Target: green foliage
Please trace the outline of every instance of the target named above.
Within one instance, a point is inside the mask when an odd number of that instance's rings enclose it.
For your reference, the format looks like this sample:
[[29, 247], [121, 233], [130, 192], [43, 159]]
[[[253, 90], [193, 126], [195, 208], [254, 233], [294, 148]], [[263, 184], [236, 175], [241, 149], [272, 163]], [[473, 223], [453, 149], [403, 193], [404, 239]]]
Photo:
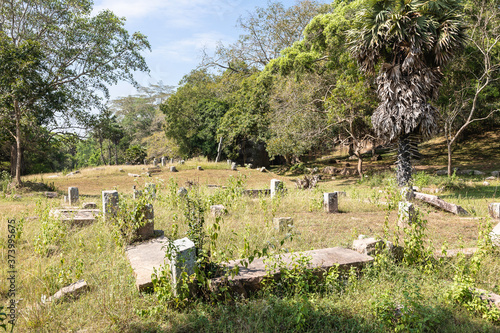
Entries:
[[138, 145], [133, 145], [126, 149], [125, 156], [126, 161], [132, 164], [142, 164], [147, 155], [145, 149], [142, 147]]
[[12, 181], [12, 178], [9, 172], [8, 172], [4, 170], [0, 171], [0, 185], [2, 192], [4, 192], [5, 193], [8, 189]]
[[34, 240], [34, 248], [35, 252], [42, 256], [46, 256], [51, 246], [58, 246], [63, 243], [66, 238], [68, 231], [67, 225], [57, 218], [50, 216], [50, 207], [43, 204], [42, 200], [37, 202], [35, 210], [38, 216], [41, 226], [38, 234]]

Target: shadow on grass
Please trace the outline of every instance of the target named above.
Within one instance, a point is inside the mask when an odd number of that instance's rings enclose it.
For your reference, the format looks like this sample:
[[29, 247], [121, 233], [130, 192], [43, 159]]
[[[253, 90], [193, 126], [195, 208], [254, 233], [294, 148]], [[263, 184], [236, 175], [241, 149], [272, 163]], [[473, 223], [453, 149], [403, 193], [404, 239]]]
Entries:
[[459, 198], [466, 199], [464, 198], [477, 199], [495, 199], [500, 198], [500, 186], [495, 186], [489, 185], [491, 186], [483, 186], [479, 188], [477, 187], [467, 187], [463, 189], [455, 191], [451, 193], [443, 194], [439, 195], [442, 199], [449, 198], [454, 199]]

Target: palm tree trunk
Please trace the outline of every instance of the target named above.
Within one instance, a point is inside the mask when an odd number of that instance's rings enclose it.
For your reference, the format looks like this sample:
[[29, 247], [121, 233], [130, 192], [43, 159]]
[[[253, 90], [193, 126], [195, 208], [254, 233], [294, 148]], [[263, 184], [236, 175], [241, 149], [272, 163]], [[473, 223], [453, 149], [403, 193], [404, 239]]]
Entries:
[[411, 177], [412, 169], [411, 160], [410, 145], [409, 134], [404, 134], [399, 137], [398, 144], [397, 169], [397, 174], [396, 174], [398, 186], [402, 187], [407, 186], [410, 181]]

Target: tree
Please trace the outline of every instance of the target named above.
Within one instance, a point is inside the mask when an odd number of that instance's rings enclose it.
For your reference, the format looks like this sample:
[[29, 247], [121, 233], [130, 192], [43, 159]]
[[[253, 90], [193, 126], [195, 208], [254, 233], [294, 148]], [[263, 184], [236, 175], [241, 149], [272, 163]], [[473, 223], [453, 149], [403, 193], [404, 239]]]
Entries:
[[448, 157], [447, 171], [449, 176], [453, 174], [452, 165], [452, 154], [453, 146], [464, 132], [471, 125], [490, 118], [494, 113], [500, 111], [500, 104], [498, 100], [500, 93], [500, 11], [497, 1], [483, 0], [472, 0], [466, 3], [465, 17], [469, 20], [469, 36], [465, 50], [457, 60], [450, 66], [444, 86], [446, 92], [440, 100], [440, 107], [444, 122], [444, 133], [446, 138]]
[[[10, 107], [2, 109], [3, 115], [10, 110], [19, 114], [19, 121], [16, 120], [16, 141], [21, 148], [22, 136], [20, 126], [24, 119], [36, 118], [52, 124], [52, 129], [71, 126], [77, 123], [87, 123], [90, 108], [102, 106], [102, 95], [108, 96], [107, 86], [122, 80], [134, 83], [133, 71], [148, 71], [147, 66], [140, 51], [151, 48], [145, 36], [135, 32], [131, 37], [124, 27], [124, 19], [116, 17], [111, 11], [105, 10], [92, 17], [92, 2], [87, 0], [53, 0], [49, 1], [19, 0], [4, 0], [2, 4], [0, 15], [0, 29], [10, 47], [22, 53], [24, 45], [37, 45], [40, 54], [36, 71], [44, 82], [33, 83], [32, 79], [35, 69], [16, 77], [18, 81], [31, 87], [43, 87], [51, 92], [42, 94], [37, 90], [29, 89], [23, 99], [13, 98]], [[16, 182], [21, 183], [19, 165], [16, 169]], [[40, 113], [35, 106], [44, 106], [48, 113]], [[12, 73], [2, 72], [3, 80]], [[54, 96], [48, 104], [47, 96]], [[20, 157], [15, 163], [20, 163]]]
[[[303, 0], [286, 9], [283, 4], [277, 1], [268, 1], [267, 7], [256, 7], [255, 12], [249, 12], [247, 16], [238, 19], [238, 25], [245, 33], [241, 35], [236, 43], [226, 47], [220, 43], [217, 47], [214, 56], [210, 57], [205, 52], [202, 63], [202, 67], [218, 67], [232, 70], [237, 72], [254, 67], [263, 68], [270, 60], [278, 57], [283, 49], [291, 46], [302, 38], [302, 32], [311, 19], [318, 14], [329, 12], [332, 6], [308, 0]], [[244, 63], [249, 67], [238, 68], [234, 63]]]
[[378, 86], [377, 91], [380, 103], [372, 116], [372, 124], [378, 135], [390, 141], [398, 140], [397, 182], [399, 186], [404, 186], [410, 181], [412, 172], [410, 146], [410, 135], [415, 134], [429, 136], [436, 132], [439, 113], [430, 101], [436, 99], [441, 81], [441, 67], [447, 64], [462, 46], [465, 39], [465, 26], [462, 21], [460, 3], [455, 0], [440, 0], [425, 2], [414, 0], [370, 0], [361, 12], [356, 28], [350, 31], [351, 50], [363, 71], [374, 72], [376, 66], [382, 61], [376, 81]]

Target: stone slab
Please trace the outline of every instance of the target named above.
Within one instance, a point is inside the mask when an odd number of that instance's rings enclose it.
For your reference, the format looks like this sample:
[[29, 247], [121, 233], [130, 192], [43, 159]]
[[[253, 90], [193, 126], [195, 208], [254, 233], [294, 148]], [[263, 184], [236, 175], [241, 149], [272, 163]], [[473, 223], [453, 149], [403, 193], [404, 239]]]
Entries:
[[263, 196], [268, 196], [271, 194], [271, 190], [269, 189], [246, 189], [248, 190], [243, 190], [242, 194], [245, 196], [248, 196], [253, 198], [257, 198], [262, 195]]
[[61, 299], [66, 296], [77, 297], [82, 293], [88, 291], [89, 287], [85, 280], [82, 279], [65, 287], [64, 287], [57, 292], [52, 296], [47, 299], [46, 299], [44, 303], [57, 301], [57, 300]]
[[457, 215], [469, 215], [467, 211], [462, 207], [458, 205], [446, 202], [437, 196], [416, 192], [415, 193], [415, 199], [423, 201], [429, 204], [446, 211]]
[[[285, 265], [291, 265], [293, 261], [302, 256], [312, 257], [308, 267], [310, 269], [327, 270], [336, 265], [339, 265], [339, 269], [343, 270], [347, 270], [351, 267], [361, 267], [367, 263], [373, 261], [372, 257], [352, 250], [339, 247], [334, 247], [309, 251], [299, 252], [292, 254], [288, 253], [281, 256], [281, 262]], [[261, 282], [267, 276], [266, 265], [267, 259], [259, 258], [256, 259], [246, 267], [241, 264], [241, 260], [237, 260], [231, 261], [226, 264], [226, 269], [232, 269], [238, 266], [239, 270], [238, 274], [231, 278], [222, 277], [211, 279], [211, 288], [216, 289], [221, 285], [228, 284], [234, 292], [241, 293], [245, 293], [248, 291], [258, 291], [261, 287]], [[276, 276], [280, 273], [279, 271], [270, 272]]]
[[167, 246], [170, 240], [164, 236], [138, 244], [130, 245], [125, 249], [126, 256], [130, 263], [136, 278], [136, 286], [140, 292], [153, 287], [151, 276], [156, 268], [158, 271], [162, 265], [163, 266], [170, 263], [166, 255]]
[[70, 208], [66, 209], [54, 209], [49, 212], [49, 216], [54, 218], [58, 218], [62, 221], [70, 224], [74, 226], [83, 226], [91, 224], [95, 222], [97, 216], [100, 212], [100, 209], [87, 209]]

